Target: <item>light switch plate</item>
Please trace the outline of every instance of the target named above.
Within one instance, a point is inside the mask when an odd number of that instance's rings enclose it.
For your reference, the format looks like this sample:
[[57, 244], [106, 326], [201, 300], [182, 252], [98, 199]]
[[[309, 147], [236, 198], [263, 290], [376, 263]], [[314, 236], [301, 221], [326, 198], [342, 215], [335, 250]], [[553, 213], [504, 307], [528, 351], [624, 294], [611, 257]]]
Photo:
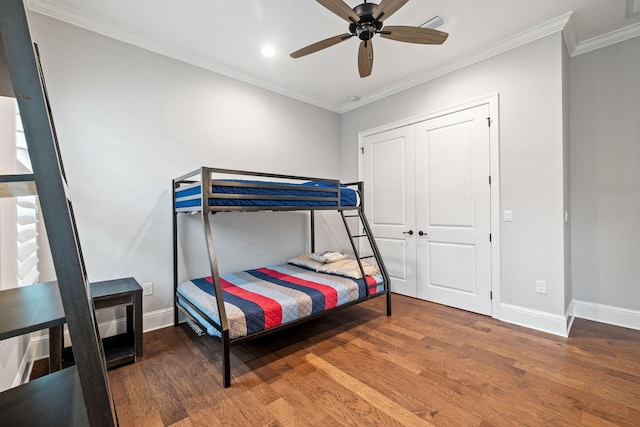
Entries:
[[504, 221], [507, 222], [512, 222], [512, 211], [510, 210], [505, 210], [504, 213]]

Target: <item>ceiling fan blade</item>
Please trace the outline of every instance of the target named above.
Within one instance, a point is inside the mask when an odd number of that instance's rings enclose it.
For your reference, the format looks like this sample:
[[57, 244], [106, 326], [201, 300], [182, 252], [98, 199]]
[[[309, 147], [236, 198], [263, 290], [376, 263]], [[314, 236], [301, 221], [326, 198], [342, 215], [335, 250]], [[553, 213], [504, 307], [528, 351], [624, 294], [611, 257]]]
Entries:
[[376, 9], [373, 15], [376, 20], [383, 21], [389, 17], [408, 2], [408, 0], [382, 0]]
[[292, 53], [289, 55], [293, 58], [298, 58], [318, 51], [329, 47], [339, 43], [352, 37], [354, 35], [347, 33], [340, 35], [336, 36], [317, 42]]
[[371, 74], [373, 65], [373, 49], [371, 40], [366, 41], [361, 41], [358, 54], [358, 65], [360, 77], [363, 78], [368, 76]]
[[426, 28], [406, 26], [386, 26], [381, 29], [380, 35], [381, 37], [403, 42], [425, 44], [442, 44], [448, 38], [448, 33], [432, 29]]
[[344, 1], [340, 0], [318, 0], [316, 1], [338, 16], [349, 22], [357, 23], [360, 18]]

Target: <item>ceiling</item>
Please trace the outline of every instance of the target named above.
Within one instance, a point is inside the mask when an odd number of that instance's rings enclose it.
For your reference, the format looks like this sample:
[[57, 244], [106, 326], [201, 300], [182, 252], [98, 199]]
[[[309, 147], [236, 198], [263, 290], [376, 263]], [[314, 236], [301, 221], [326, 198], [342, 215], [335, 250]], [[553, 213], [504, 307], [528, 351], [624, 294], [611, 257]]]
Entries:
[[[27, 6], [34, 11], [179, 60], [219, 73], [337, 112], [346, 111], [563, 29], [569, 52], [573, 55], [640, 35], [640, 0], [547, 0], [525, 1], [503, 0], [411, 0], [386, 21], [385, 25], [419, 25], [438, 14], [446, 23], [437, 29], [451, 34], [443, 45], [417, 45], [374, 37], [373, 42], [375, 57], [372, 75], [361, 80], [357, 68], [358, 42], [355, 38], [299, 59], [290, 58], [289, 53], [320, 40], [348, 32], [348, 24], [313, 0], [51, 0], [27, 0]], [[265, 43], [276, 49], [276, 55], [269, 58], [260, 54]], [[360, 0], [345, 0], [351, 8], [359, 4]]]

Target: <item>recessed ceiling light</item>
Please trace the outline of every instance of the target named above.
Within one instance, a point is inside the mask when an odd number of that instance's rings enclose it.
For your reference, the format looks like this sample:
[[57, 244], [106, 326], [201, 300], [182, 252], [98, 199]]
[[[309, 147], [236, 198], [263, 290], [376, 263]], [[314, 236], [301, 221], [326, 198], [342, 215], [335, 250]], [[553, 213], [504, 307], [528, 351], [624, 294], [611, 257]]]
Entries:
[[273, 57], [276, 55], [276, 51], [274, 47], [269, 45], [267, 45], [262, 48], [262, 54], [267, 57]]
[[355, 102], [360, 100], [360, 97], [358, 96], [349, 96], [347, 99], [348, 102]]
[[439, 16], [436, 16], [420, 25], [419, 26], [419, 27], [424, 28], [434, 29], [444, 24], [444, 20]]

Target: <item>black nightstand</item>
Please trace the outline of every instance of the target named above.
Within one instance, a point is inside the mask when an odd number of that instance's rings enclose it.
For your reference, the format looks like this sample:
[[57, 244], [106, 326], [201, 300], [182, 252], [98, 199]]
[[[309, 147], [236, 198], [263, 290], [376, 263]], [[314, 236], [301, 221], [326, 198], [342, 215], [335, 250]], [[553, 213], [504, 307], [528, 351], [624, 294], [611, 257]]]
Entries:
[[143, 355], [142, 316], [142, 288], [133, 277], [93, 283], [90, 284], [90, 290], [95, 309], [126, 305], [126, 332], [115, 336], [104, 338], [103, 343], [108, 368], [140, 360]]

